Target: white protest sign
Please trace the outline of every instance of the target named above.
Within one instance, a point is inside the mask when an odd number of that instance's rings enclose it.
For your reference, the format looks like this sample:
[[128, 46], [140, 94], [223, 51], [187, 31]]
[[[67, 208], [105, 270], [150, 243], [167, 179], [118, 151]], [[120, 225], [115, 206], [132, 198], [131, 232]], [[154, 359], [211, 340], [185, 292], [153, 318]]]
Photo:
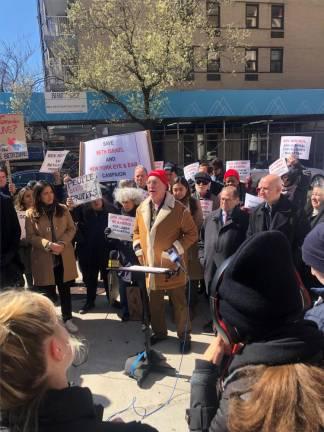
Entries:
[[7, 161], [12, 160], [28, 159], [28, 153], [25, 133], [24, 122], [23, 116], [18, 114], [5, 114], [0, 116], [0, 158]]
[[68, 196], [73, 199], [74, 205], [81, 205], [79, 204], [90, 202], [102, 197], [100, 185], [96, 178], [96, 174], [86, 174], [88, 175], [81, 176], [73, 179], [67, 183], [67, 188]]
[[244, 207], [252, 209], [256, 207], [260, 204], [264, 202], [264, 201], [262, 198], [246, 193]]
[[164, 161], [155, 161], [153, 162], [154, 168], [154, 169], [158, 169], [163, 170], [164, 165]]
[[194, 162], [196, 163], [193, 163], [184, 167], [183, 169], [184, 173], [184, 175], [187, 181], [193, 179], [194, 175], [198, 172], [199, 166], [199, 162]]
[[213, 202], [212, 200], [208, 200], [200, 199], [200, 203], [204, 219], [212, 212]]
[[246, 178], [250, 176], [250, 160], [241, 160], [237, 161], [227, 161], [226, 164], [226, 171], [230, 169], [234, 169], [234, 170], [238, 171], [240, 177], [240, 181], [244, 181]]
[[287, 157], [291, 155], [295, 155], [299, 159], [309, 160], [310, 149], [312, 137], [304, 136], [282, 136], [280, 146], [280, 158]]
[[148, 132], [143, 131], [139, 132], [106, 137], [89, 141], [83, 143], [83, 166], [84, 174], [96, 173], [99, 182], [109, 182], [118, 181], [122, 179], [129, 179], [134, 177], [134, 168], [138, 165], [143, 165], [149, 171], [151, 171], [150, 145]]
[[285, 174], [289, 171], [285, 158], [280, 158], [277, 160], [269, 166], [269, 173], [272, 174], [276, 175], [280, 177]]
[[17, 211], [17, 215], [19, 222], [21, 230], [21, 235], [20, 239], [22, 239], [26, 238], [26, 231], [25, 226], [26, 216], [26, 212], [24, 211]]
[[132, 241], [132, 234], [133, 234], [135, 218], [127, 216], [108, 213], [108, 228], [112, 229], [108, 237], [121, 240]]
[[59, 171], [62, 167], [64, 163], [66, 157], [69, 152], [68, 150], [65, 150], [61, 151], [47, 151], [45, 158], [42, 165], [39, 172], [52, 173]]

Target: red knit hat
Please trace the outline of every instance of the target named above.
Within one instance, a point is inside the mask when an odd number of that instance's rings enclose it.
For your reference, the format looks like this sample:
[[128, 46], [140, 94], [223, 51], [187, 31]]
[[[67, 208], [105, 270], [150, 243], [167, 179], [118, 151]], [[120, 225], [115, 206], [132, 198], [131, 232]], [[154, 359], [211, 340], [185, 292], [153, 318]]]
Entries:
[[224, 180], [225, 180], [229, 177], [234, 177], [239, 181], [240, 181], [240, 177], [238, 171], [234, 169], [229, 169], [225, 172], [224, 176]]
[[156, 170], [152, 170], [148, 175], [148, 177], [153, 176], [158, 178], [164, 183], [167, 188], [169, 187], [169, 183], [167, 175], [165, 170], [162, 170], [158, 169]]

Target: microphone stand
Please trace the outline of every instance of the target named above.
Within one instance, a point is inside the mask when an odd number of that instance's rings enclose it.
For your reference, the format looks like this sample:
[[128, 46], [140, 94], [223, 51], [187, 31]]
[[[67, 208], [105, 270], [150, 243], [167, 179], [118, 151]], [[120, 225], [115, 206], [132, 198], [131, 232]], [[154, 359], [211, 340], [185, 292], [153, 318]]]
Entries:
[[[175, 376], [176, 370], [166, 362], [166, 357], [161, 353], [151, 348], [151, 333], [150, 322], [149, 301], [145, 283], [139, 287], [140, 289], [143, 307], [143, 317], [142, 321], [143, 325], [144, 341], [144, 350], [132, 356], [128, 357], [125, 363], [125, 373], [132, 378], [136, 380], [139, 387], [141, 388], [144, 380], [152, 372], [164, 374], [166, 376]], [[107, 270], [117, 272], [121, 271], [157, 274], [165, 274], [167, 279], [176, 273], [175, 271], [168, 269], [163, 269], [164, 271], [158, 268], [142, 269], [141, 271], [140, 266], [133, 266], [129, 267], [108, 267]], [[133, 267], [137, 269], [132, 269]]]

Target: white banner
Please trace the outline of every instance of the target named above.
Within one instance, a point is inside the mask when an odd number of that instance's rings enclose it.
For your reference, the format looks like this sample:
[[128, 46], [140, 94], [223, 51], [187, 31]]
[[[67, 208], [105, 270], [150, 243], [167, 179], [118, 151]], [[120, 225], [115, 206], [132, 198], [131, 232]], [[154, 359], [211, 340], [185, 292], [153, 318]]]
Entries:
[[26, 222], [26, 211], [17, 211], [17, 215], [19, 222], [21, 230], [21, 235], [20, 239], [25, 239], [26, 237], [25, 220]]
[[121, 240], [132, 241], [132, 238], [134, 227], [135, 218], [127, 216], [108, 213], [108, 228], [112, 229], [108, 237]]
[[200, 199], [200, 203], [204, 219], [212, 212], [213, 202], [212, 200], [208, 200]]
[[264, 202], [264, 201], [262, 198], [246, 193], [244, 207], [252, 209]]
[[96, 178], [96, 174], [86, 174], [88, 175], [81, 176], [73, 179], [67, 183], [67, 188], [68, 196], [73, 199], [74, 205], [78, 205], [96, 200], [103, 197], [102, 196], [100, 185]]
[[47, 114], [68, 113], [88, 113], [87, 98], [87, 92], [45, 92], [45, 108]]
[[289, 171], [285, 158], [280, 158], [277, 160], [269, 166], [269, 173], [272, 174], [276, 175], [280, 177], [285, 174]]
[[138, 132], [107, 137], [84, 142], [84, 173], [87, 174], [93, 173], [97, 174], [98, 181], [103, 182], [107, 182], [118, 181], [122, 179], [129, 179], [134, 177], [134, 168], [138, 165], [142, 165], [146, 168], [148, 172], [151, 171], [151, 163], [148, 136], [146, 131]]
[[227, 161], [226, 164], [226, 171], [230, 169], [234, 169], [238, 172], [240, 177], [240, 181], [244, 182], [246, 178], [250, 176], [250, 160], [240, 160], [238, 161]]
[[59, 171], [62, 167], [64, 163], [66, 157], [69, 152], [68, 150], [65, 150], [61, 151], [47, 151], [45, 158], [42, 165], [39, 172], [52, 173]]
[[184, 167], [183, 169], [184, 173], [184, 175], [187, 181], [189, 180], [193, 180], [194, 176], [198, 171], [199, 167], [199, 162], [194, 162], [196, 163], [193, 163]]
[[280, 158], [287, 157], [291, 155], [295, 155], [299, 159], [309, 160], [310, 149], [312, 137], [304, 136], [282, 136], [280, 146]]

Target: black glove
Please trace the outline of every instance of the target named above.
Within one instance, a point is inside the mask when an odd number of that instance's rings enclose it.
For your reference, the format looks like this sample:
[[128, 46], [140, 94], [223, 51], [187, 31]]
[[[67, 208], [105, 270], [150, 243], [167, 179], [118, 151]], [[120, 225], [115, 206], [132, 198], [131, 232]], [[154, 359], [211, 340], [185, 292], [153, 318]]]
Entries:
[[110, 235], [112, 231], [111, 228], [107, 227], [106, 227], [104, 231], [105, 239], [109, 241], [109, 240], [113, 240], [108, 236]]

